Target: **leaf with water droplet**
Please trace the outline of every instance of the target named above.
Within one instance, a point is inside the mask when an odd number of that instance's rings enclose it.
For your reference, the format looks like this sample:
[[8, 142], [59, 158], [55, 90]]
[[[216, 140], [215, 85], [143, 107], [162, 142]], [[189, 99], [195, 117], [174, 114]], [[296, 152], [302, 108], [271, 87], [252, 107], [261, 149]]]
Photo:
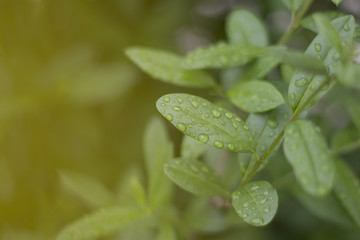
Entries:
[[247, 10], [243, 9], [234, 9], [228, 16], [226, 20], [226, 31], [228, 39], [232, 43], [241, 43], [247, 45], [264, 46], [268, 45], [268, 38], [266, 30], [264, 25], [255, 14]]
[[111, 205], [116, 203], [115, 197], [113, 195], [102, 183], [91, 177], [83, 174], [66, 170], [63, 170], [59, 172], [61, 183], [66, 189], [76, 196], [80, 198], [92, 207], [101, 207]]
[[[341, 44], [342, 40], [340, 36], [339, 32], [330, 22], [327, 18], [319, 14], [315, 14], [313, 17], [317, 26], [319, 33], [329, 46], [336, 48], [341, 51]], [[321, 46], [320, 44], [316, 45], [315, 43], [315, 48], [318, 52], [322, 51], [316, 47]], [[345, 25], [344, 26], [344, 30], [346, 30]]]
[[264, 48], [255, 46], [250, 46], [242, 44], [235, 44], [217, 43], [219, 44], [199, 48], [187, 54], [187, 55], [183, 62], [183, 67], [190, 69], [215, 68], [227, 68], [239, 66], [243, 65], [248, 62], [258, 57], [265, 56], [268, 51]]
[[248, 82], [241, 82], [237, 84], [228, 91], [227, 95], [232, 103], [241, 109], [245, 111], [253, 113], [256, 112], [264, 112], [272, 109], [284, 103], [283, 97], [273, 85], [267, 82], [261, 81], [250, 81]]
[[[317, 91], [317, 88], [327, 80], [327, 76], [320, 74], [315, 74], [298, 70], [294, 74], [290, 81], [288, 93], [290, 105], [294, 110], [305, 104], [315, 91]], [[329, 75], [334, 74], [335, 69], [334, 65], [340, 60], [341, 56], [340, 52], [335, 48], [330, 46], [320, 33], [314, 39], [305, 52], [305, 54], [313, 57], [320, 58], [327, 69]], [[337, 18], [330, 22], [339, 33], [341, 38], [342, 44], [349, 45], [353, 38], [355, 26], [355, 21], [353, 16], [348, 15], [343, 17]], [[315, 104], [321, 96], [327, 92], [333, 84], [332, 82], [330, 85], [325, 87], [306, 105], [306, 109]], [[301, 86], [296, 86], [296, 81], [300, 79], [308, 79], [307, 83]]]
[[157, 206], [165, 204], [169, 202], [172, 194], [173, 185], [167, 178], [163, 171], [163, 165], [173, 157], [173, 151], [174, 147], [168, 136], [166, 128], [162, 120], [157, 117], [152, 117], [148, 124], [144, 135], [143, 150], [144, 150], [145, 164], [148, 176], [148, 194], [149, 202], [151, 206]]
[[292, 167], [296, 178], [301, 187], [309, 194], [317, 196], [323, 196], [329, 192], [333, 185], [334, 175], [334, 166], [332, 158], [328, 149], [324, 138], [312, 122], [304, 120], [298, 120], [290, 123], [285, 130], [284, 151], [288, 161]]
[[306, 1], [304, 0], [282, 0], [282, 1], [284, 4], [293, 14], [296, 13], [303, 4]]
[[65, 227], [57, 236], [56, 240], [84, 240], [93, 239], [113, 233], [114, 233], [122, 229], [123, 227], [132, 222], [145, 217], [151, 213], [144, 209], [140, 208], [128, 207], [121, 207], [109, 207], [100, 209], [93, 212], [77, 220]]
[[204, 163], [194, 159], [177, 158], [179, 159], [172, 159], [169, 163], [164, 165], [164, 170], [168, 177], [175, 183], [182, 188], [194, 194], [202, 196], [222, 196], [226, 198], [230, 198], [230, 193], [223, 187], [221, 178], [214, 170]]
[[358, 227], [360, 227], [360, 206], [359, 202], [360, 196], [360, 184], [359, 180], [347, 165], [343, 161], [339, 160], [335, 160], [336, 172], [335, 180], [334, 185], [334, 189], [335, 193], [346, 210]]
[[182, 68], [181, 65], [183, 59], [179, 56], [165, 51], [139, 47], [127, 48], [126, 52], [127, 56], [144, 71], [156, 79], [160, 80], [164, 82], [180, 86], [188, 87], [201, 88], [205, 88], [212, 87], [216, 84], [213, 79], [210, 75], [203, 71], [197, 70], [187, 70]]
[[[237, 115], [217, 106], [202, 98], [187, 94], [169, 94], [160, 98], [156, 103], [158, 110], [165, 118], [167, 114], [171, 114], [174, 116], [171, 123], [182, 132], [203, 143], [223, 149], [235, 152], [251, 152], [253, 143], [252, 134], [246, 127], [246, 125]], [[183, 98], [183, 103], [180, 104], [177, 100], [179, 98]], [[193, 105], [195, 101], [197, 104]], [[168, 102], [164, 100], [169, 100]]]
[[246, 222], [252, 225], [257, 226], [263, 226], [267, 224], [272, 220], [276, 213], [278, 206], [278, 196], [276, 191], [271, 184], [265, 181], [259, 181], [255, 182], [252, 182], [243, 187], [238, 188], [232, 195], [232, 204], [235, 210], [240, 217]]
[[181, 146], [181, 157], [186, 158], [191, 158], [196, 159], [199, 157], [207, 150], [208, 146], [208, 145], [201, 143], [205, 141], [205, 139], [194, 140], [194, 139], [188, 136], [184, 135], [183, 138]]

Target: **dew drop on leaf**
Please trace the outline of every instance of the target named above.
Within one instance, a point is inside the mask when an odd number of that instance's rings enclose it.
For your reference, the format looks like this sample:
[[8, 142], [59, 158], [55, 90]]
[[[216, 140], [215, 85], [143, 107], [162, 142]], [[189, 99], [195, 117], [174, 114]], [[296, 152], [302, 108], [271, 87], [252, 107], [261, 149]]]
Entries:
[[213, 143], [215, 147], [219, 148], [223, 148], [224, 145], [223, 142], [216, 140], [217, 141], [213, 141], [215, 142]]
[[321, 45], [318, 43], [316, 43], [315, 46], [315, 50], [318, 52], [322, 51], [321, 50]]
[[166, 115], [166, 119], [170, 121], [174, 120], [173, 119], [173, 115], [169, 113], [169, 114]]
[[300, 87], [304, 86], [308, 83], [308, 79], [306, 78], [301, 78], [295, 81], [295, 86]]
[[209, 137], [209, 136], [205, 134], [201, 134], [198, 136], [198, 140], [203, 143], [206, 143], [208, 141]]
[[213, 109], [211, 113], [212, 113], [212, 115], [216, 118], [218, 118], [222, 115], [221, 114], [218, 110], [214, 109]]
[[177, 106], [175, 106], [174, 105], [173, 110], [177, 111], [181, 111], [181, 108]]
[[186, 128], [185, 124], [181, 123], [178, 123], [177, 126], [178, 129], [183, 132], [187, 129]]

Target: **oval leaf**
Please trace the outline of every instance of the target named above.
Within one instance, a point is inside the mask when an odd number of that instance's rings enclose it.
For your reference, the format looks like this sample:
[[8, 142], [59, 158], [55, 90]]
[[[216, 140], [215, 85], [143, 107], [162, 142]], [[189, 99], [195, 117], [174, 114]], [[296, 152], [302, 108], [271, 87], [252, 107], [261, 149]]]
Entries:
[[164, 165], [164, 170], [165, 172], [171, 180], [184, 189], [194, 194], [202, 196], [217, 196], [219, 195], [228, 198], [230, 197], [230, 193], [225, 189], [222, 186], [221, 180], [219, 175], [215, 171], [205, 164], [199, 161], [191, 159], [192, 160], [184, 159], [174, 159], [168, 163]]
[[163, 51], [146, 48], [134, 47], [126, 50], [126, 55], [144, 71], [156, 79], [160, 80], [164, 82], [180, 86], [200, 88], [205, 88], [214, 86], [215, 84], [212, 77], [208, 74], [202, 71], [196, 70], [186, 70], [181, 68], [182, 58], [172, 53], [167, 52]]
[[263, 226], [267, 224], [272, 220], [276, 213], [278, 206], [278, 196], [276, 191], [271, 184], [265, 181], [259, 181], [257, 182], [253, 182], [248, 184], [244, 187], [240, 187], [237, 191], [233, 192], [232, 197], [232, 204], [234, 208], [240, 217], [246, 222], [252, 225], [257, 226]]
[[284, 100], [282, 96], [272, 84], [262, 81], [251, 81], [249, 82], [241, 82], [237, 84], [228, 91], [227, 95], [232, 103], [241, 109], [245, 111], [253, 113], [256, 112], [264, 112], [272, 109], [284, 103]]
[[263, 48], [254, 46], [250, 46], [242, 44], [232, 44], [220, 43], [209, 47], [199, 48], [194, 51], [189, 53], [184, 60], [183, 65], [186, 68], [190, 69], [213, 68], [226, 68], [238, 66], [242, 65], [257, 57], [264, 56], [266, 55], [266, 50]]
[[182, 132], [199, 141], [219, 148], [235, 152], [252, 152], [252, 133], [248, 130], [248, 126], [236, 115], [222, 108], [218, 107], [210, 102], [202, 98], [187, 94], [169, 94], [162, 97], [157, 101], [156, 105], [160, 113]]
[[343, 206], [347, 211], [354, 221], [359, 228], [360, 226], [360, 206], [359, 202], [360, 196], [360, 185], [359, 181], [354, 174], [346, 164], [341, 161], [335, 161], [336, 171], [336, 180], [334, 186], [335, 193], [338, 197]]
[[131, 222], [139, 219], [149, 214], [149, 212], [142, 209], [137, 208], [121, 207], [110, 207], [98, 210], [77, 220], [66, 227], [60, 232], [56, 239], [57, 240], [83, 240], [92, 239], [110, 234], [120, 230], [122, 228], [127, 224]]
[[297, 180], [305, 191], [310, 194], [317, 196], [324, 196], [331, 188], [333, 183], [334, 173], [334, 165], [325, 140], [318, 130], [310, 121], [300, 120], [289, 123], [285, 130], [284, 151], [287, 159], [291, 165], [295, 174]]
[[230, 42], [235, 43], [241, 43], [246, 45], [265, 46], [268, 44], [268, 38], [266, 30], [262, 22], [258, 18], [258, 17], [251, 12], [247, 10], [241, 9], [236, 9], [231, 12], [228, 16], [226, 23], [226, 30], [227, 36]]
[[[296, 71], [290, 82], [288, 94], [290, 105], [294, 110], [306, 102], [312, 94], [316, 91], [319, 86], [325, 82], [327, 78], [323, 75], [310, 73], [305, 71]], [[305, 52], [305, 54], [315, 57], [322, 61], [327, 70], [329, 75], [333, 74], [337, 63], [341, 59], [341, 54], [336, 48], [332, 48], [323, 37], [320, 33], [311, 43]], [[346, 47], [352, 40], [354, 34], [355, 24], [355, 19], [351, 16], [346, 16], [335, 19], [331, 22], [335, 29], [339, 32], [342, 42], [342, 47]], [[330, 87], [326, 86], [312, 100], [306, 107], [308, 108], [315, 104], [318, 100]]]

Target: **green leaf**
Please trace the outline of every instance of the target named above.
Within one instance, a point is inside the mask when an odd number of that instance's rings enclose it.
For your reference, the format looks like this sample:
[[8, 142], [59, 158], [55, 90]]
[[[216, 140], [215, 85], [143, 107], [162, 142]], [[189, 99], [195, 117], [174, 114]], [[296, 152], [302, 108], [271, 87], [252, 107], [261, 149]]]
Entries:
[[360, 196], [360, 185], [359, 181], [349, 167], [343, 162], [339, 160], [335, 160], [336, 172], [336, 176], [334, 184], [334, 190], [336, 194], [340, 200], [343, 206], [351, 217], [358, 227], [360, 227], [360, 206], [359, 202]]
[[146, 48], [134, 47], [132, 48], [128, 48], [126, 51], [127, 56], [135, 63], [145, 72], [156, 79], [160, 80], [164, 82], [180, 86], [189, 87], [200, 88], [204, 88], [213, 87], [215, 83], [212, 77], [208, 74], [202, 71], [196, 70], [186, 70], [181, 67], [182, 63], [182, 58], [172, 53]]
[[281, 59], [280, 57], [272, 55], [267, 55], [269, 56], [262, 57], [258, 59], [251, 65], [250, 65], [246, 68], [244, 73], [242, 79], [247, 80], [256, 79], [260, 79], [264, 77], [265, 76], [280, 63]]
[[331, 188], [333, 184], [334, 174], [334, 165], [325, 140], [317, 128], [310, 121], [302, 120], [299, 120], [292, 122], [286, 127], [285, 131], [284, 150], [286, 157], [293, 169], [296, 179], [304, 190], [311, 195], [320, 196], [324, 196]]
[[322, 37], [329, 45], [329, 46], [339, 49], [337, 50], [341, 50], [341, 43], [342, 41], [340, 37], [339, 33], [326, 17], [322, 17], [324, 16], [317, 14], [313, 16], [319, 31], [319, 33]]
[[226, 31], [228, 39], [232, 43], [241, 43], [245, 45], [264, 46], [268, 45], [268, 38], [267, 33], [265, 27], [262, 22], [256, 15], [249, 11], [244, 9], [234, 9], [228, 16], [226, 22]]
[[332, 151], [336, 153], [340, 153], [349, 151], [354, 150], [352, 149], [356, 147], [356, 142], [360, 142], [360, 132], [356, 127], [352, 125], [348, 125], [346, 128], [339, 130], [335, 132], [331, 139], [331, 147]]
[[158, 206], [163, 205], [169, 202], [172, 195], [172, 191], [173, 187], [171, 182], [167, 178], [163, 171], [163, 165], [167, 162], [172, 159], [174, 147], [167, 134], [166, 128], [162, 120], [157, 117], [153, 117], [149, 122], [144, 136], [144, 142], [143, 146], [145, 158], [145, 164], [149, 178], [148, 181], [148, 193], [149, 203], [153, 206]]
[[66, 189], [82, 199], [84, 201], [92, 207], [100, 207], [108, 205], [111, 205], [116, 203], [115, 199], [111, 192], [100, 182], [95, 179], [83, 174], [66, 170], [63, 170], [59, 172], [61, 183]]
[[191, 158], [195, 159], [199, 158], [207, 149], [208, 147], [209, 146], [205, 144], [195, 140], [192, 138], [186, 135], [184, 135], [181, 146], [181, 157], [186, 158]]
[[237, 84], [228, 91], [227, 94], [228, 97], [232, 103], [244, 111], [253, 113], [256, 112], [264, 112], [275, 108], [285, 102], [282, 96], [273, 85], [267, 82], [261, 81], [250, 81], [248, 82], [241, 82]]
[[337, 6], [344, 0], [332, 0], [333, 3]]
[[217, 196], [219, 195], [229, 199], [230, 194], [227, 190], [223, 188], [220, 176], [212, 169], [204, 163], [201, 162], [194, 159], [172, 159], [169, 163], [164, 165], [164, 170], [170, 179], [182, 188], [194, 194], [202, 196]]
[[129, 223], [144, 217], [150, 213], [143, 209], [128, 207], [108, 207], [96, 211], [79, 219], [65, 227], [57, 236], [56, 240], [86, 240], [95, 238], [107, 235], [115, 232], [121, 229]]
[[327, 11], [323, 12], [317, 12], [306, 17], [302, 20], [301, 21], [301, 26], [307, 29], [316, 33], [319, 33], [318, 27], [313, 16], [320, 15], [330, 21], [335, 20], [333, 19], [345, 16], [345, 14], [341, 12], [337, 11]]
[[282, 1], [285, 5], [292, 13], [296, 13], [303, 4], [306, 1], [304, 0], [282, 0]]
[[360, 78], [357, 76], [360, 76], [360, 64], [358, 64], [354, 63], [350, 61], [343, 64], [340, 64], [336, 69], [336, 78], [339, 83], [345, 86], [355, 88], [360, 88]]
[[265, 181], [258, 181], [247, 184], [245, 187], [241, 187], [232, 194], [232, 204], [234, 208], [240, 217], [246, 222], [252, 225], [257, 226], [263, 226], [267, 224], [272, 220], [276, 213], [278, 206], [278, 196], [276, 191], [271, 184]]
[[145, 206], [147, 201], [146, 196], [145, 190], [141, 183], [139, 182], [138, 178], [134, 177], [132, 178], [131, 178], [130, 182], [132, 190], [133, 193], [135, 198], [140, 206]]
[[350, 117], [355, 126], [360, 130], [360, 106], [359, 101], [360, 103], [360, 98], [359, 96], [353, 97], [348, 97], [347, 102], [347, 109]]
[[187, 94], [169, 94], [160, 98], [156, 104], [158, 111], [183, 133], [203, 143], [206, 143], [221, 149], [224, 149], [235, 152], [252, 152], [252, 134], [248, 129], [248, 127], [237, 115], [217, 106], [202, 98]]
[[166, 222], [165, 222], [161, 224], [160, 229], [159, 236], [158, 234], [157, 240], [174, 240], [178, 239], [176, 235], [175, 228], [173, 226]]
[[183, 67], [190, 69], [215, 68], [226, 68], [240, 66], [258, 57], [265, 56], [267, 51], [266, 49], [260, 47], [254, 46], [250, 46], [242, 44], [232, 44], [220, 43], [207, 47], [199, 48], [192, 52], [188, 53], [183, 63]]
[[[316, 91], [318, 87], [326, 81], [327, 77], [323, 75], [310, 73], [303, 71], [296, 71], [290, 82], [288, 94], [290, 104], [293, 109], [297, 109], [308, 100], [311, 95]], [[335, 67], [341, 57], [340, 52], [336, 48], [332, 48], [323, 37], [320, 33], [312, 42], [305, 52], [305, 54], [315, 57], [322, 61], [327, 70], [330, 75], [334, 74]], [[337, 31], [339, 31], [342, 41], [341, 46], [345, 47], [351, 43], [354, 32], [355, 22], [353, 16], [346, 16], [335, 19], [331, 22]], [[326, 93], [330, 86], [326, 85], [306, 106], [308, 108], [315, 104], [322, 95]]]

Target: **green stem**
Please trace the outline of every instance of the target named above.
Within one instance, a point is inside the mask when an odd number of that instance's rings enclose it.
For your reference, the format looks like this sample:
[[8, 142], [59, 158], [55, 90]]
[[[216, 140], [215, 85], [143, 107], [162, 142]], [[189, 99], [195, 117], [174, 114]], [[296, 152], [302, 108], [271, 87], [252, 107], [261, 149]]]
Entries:
[[333, 150], [331, 154], [334, 156], [347, 153], [350, 152], [351, 152], [359, 148], [360, 148], [360, 139], [356, 141], [346, 145], [336, 150]]
[[304, 16], [307, 12], [314, 0], [307, 0], [293, 18], [288, 29], [285, 33], [280, 39], [277, 44], [280, 45], [284, 45], [288, 40], [294, 32], [300, 26], [300, 22]]
[[275, 148], [280, 142], [282, 139], [286, 127], [291, 121], [295, 121], [305, 109], [306, 108], [308, 104], [310, 104], [312, 100], [323, 88], [324, 87], [331, 82], [331, 78], [329, 76], [309, 97], [304, 103], [297, 107], [288, 122], [282, 130], [263, 155], [258, 160], [253, 168], [251, 168], [251, 171], [246, 171], [242, 180], [242, 181], [241, 185], [244, 186], [249, 182], [256, 173], [257, 171], [261, 166], [267, 157], [272, 153]]

